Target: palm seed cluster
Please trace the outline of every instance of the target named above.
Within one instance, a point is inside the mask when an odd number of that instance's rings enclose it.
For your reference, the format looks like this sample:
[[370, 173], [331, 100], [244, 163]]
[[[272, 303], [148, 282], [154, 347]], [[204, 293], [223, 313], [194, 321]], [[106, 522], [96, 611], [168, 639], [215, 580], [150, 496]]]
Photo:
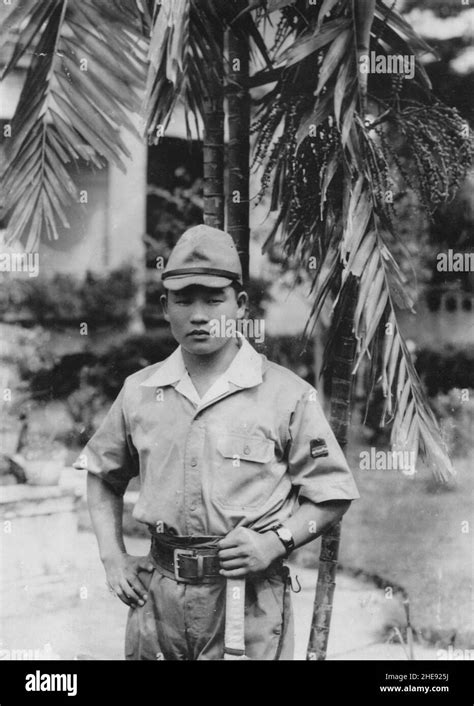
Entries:
[[473, 141], [466, 123], [455, 109], [438, 102], [431, 105], [410, 101], [400, 111], [392, 113], [391, 120], [404, 143], [410, 145], [409, 155], [400, 150], [396, 140], [389, 139], [385, 131], [378, 130], [386, 154], [392, 157], [408, 187], [414, 190], [428, 213], [432, 213], [437, 207], [453, 198], [470, 165], [473, 151]]

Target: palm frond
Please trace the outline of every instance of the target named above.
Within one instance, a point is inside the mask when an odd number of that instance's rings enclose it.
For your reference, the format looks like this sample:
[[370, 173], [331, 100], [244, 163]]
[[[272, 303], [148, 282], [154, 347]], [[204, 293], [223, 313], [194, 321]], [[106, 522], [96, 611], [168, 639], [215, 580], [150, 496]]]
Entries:
[[186, 114], [191, 113], [198, 133], [201, 119], [204, 113], [204, 100], [211, 83], [221, 84], [225, 73], [225, 59], [220, 43], [216, 41], [225, 28], [231, 27], [233, 32], [249, 40], [266, 64], [269, 71], [273, 67], [263, 39], [252, 17], [247, 12], [243, 17], [239, 12], [247, 6], [243, 0], [228, 0], [217, 5], [211, 0], [163, 0], [156, 8], [150, 35], [149, 66], [144, 111], [147, 117], [147, 131], [149, 140], [156, 143], [164, 133], [175, 108], [179, 103], [183, 106]]
[[[395, 178], [405, 177], [412, 188], [417, 187], [426, 205], [449, 198], [466, 172], [472, 152], [455, 110], [444, 107], [429, 94], [429, 82], [418, 60], [413, 81], [399, 83], [390, 76], [370, 76], [362, 81], [358, 62], [362, 53], [413, 53], [430, 49], [399, 16], [379, 0], [370, 3], [370, 13], [353, 1], [335, 2], [325, 1], [305, 21], [296, 25], [288, 13], [288, 28], [293, 27], [293, 43], [277, 54], [281, 72], [276, 87], [261, 100], [254, 129], [257, 134], [255, 161], [263, 165], [262, 191], [271, 190], [271, 205], [281, 213], [266, 245], [279, 240], [288, 259], [306, 269], [309, 257], [316, 256], [318, 266], [313, 275], [311, 291], [314, 304], [304, 333], [309, 336], [326, 302], [332, 301], [331, 337], [326, 352], [326, 366], [330, 368], [331, 355], [340, 322], [345, 318], [349, 287], [357, 280], [354, 331], [357, 347], [354, 374], [365, 359], [370, 360], [373, 385], [379, 380], [385, 395], [384, 423], [392, 423], [392, 442], [395, 450], [421, 451], [437, 478], [444, 480], [454, 471], [398, 324], [399, 308], [414, 309], [401, 271], [388, 246], [395, 238], [393, 206], [384, 196], [394, 186]], [[408, 148], [410, 159], [399, 155], [401, 144]], [[365, 117], [369, 107], [375, 118], [370, 121]], [[284, 139], [276, 137], [283, 131]]]
[[59, 226], [69, 227], [64, 208], [78, 197], [69, 165], [82, 159], [100, 168], [108, 161], [125, 170], [124, 159], [130, 156], [121, 134], [122, 127], [136, 133], [130, 114], [139, 108], [137, 93], [143, 82], [145, 63], [140, 47], [139, 14], [132, 2], [126, 9], [122, 2], [113, 4], [100, 0], [83, 0], [80, 4], [69, 0], [37, 0], [20, 6], [8, 15], [4, 30], [4, 37], [15, 28], [19, 30], [13, 52], [3, 72], [4, 76], [15, 68], [23, 55], [33, 54], [12, 124], [12, 137], [6, 144], [7, 167], [2, 176], [2, 184], [6, 198], [5, 211], [9, 218], [7, 236], [9, 242], [20, 239], [28, 250], [37, 247], [40, 238], [57, 239]]
[[[344, 262], [340, 253], [338, 263], [341, 268], [341, 285], [334, 300], [332, 334], [326, 352], [326, 366], [330, 362], [339, 320], [343, 317], [343, 308], [345, 284], [351, 276], [356, 276], [359, 282], [359, 291], [354, 319], [354, 333], [357, 343], [357, 354], [354, 374], [366, 356], [372, 363], [374, 382], [381, 382], [385, 401], [381, 422], [382, 426], [388, 423], [392, 425], [391, 440], [393, 449], [398, 452], [410, 452], [414, 465], [420, 449], [429, 468], [438, 480], [445, 481], [454, 471], [435, 418], [426, 399], [424, 391], [399, 326], [392, 285], [394, 279], [398, 281], [399, 289], [403, 289], [403, 275], [387, 249], [380, 234], [372, 228], [374, 224], [373, 218], [359, 247], [354, 247], [348, 260]], [[317, 288], [320, 294], [318, 302], [319, 308], [329, 293], [322, 282]], [[405, 305], [410, 308], [413, 304], [406, 295]], [[378, 355], [381, 340], [382, 355]]]

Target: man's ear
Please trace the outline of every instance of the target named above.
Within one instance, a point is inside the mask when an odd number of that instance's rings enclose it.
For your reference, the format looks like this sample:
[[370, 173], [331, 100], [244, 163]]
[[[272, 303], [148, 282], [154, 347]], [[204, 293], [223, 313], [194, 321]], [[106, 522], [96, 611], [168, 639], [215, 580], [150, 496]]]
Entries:
[[248, 295], [245, 291], [241, 291], [237, 296], [237, 304], [238, 306], [237, 319], [245, 318], [246, 309], [248, 302]]
[[168, 312], [168, 298], [166, 294], [162, 294], [160, 297], [160, 301], [165, 319], [168, 323], [170, 320]]

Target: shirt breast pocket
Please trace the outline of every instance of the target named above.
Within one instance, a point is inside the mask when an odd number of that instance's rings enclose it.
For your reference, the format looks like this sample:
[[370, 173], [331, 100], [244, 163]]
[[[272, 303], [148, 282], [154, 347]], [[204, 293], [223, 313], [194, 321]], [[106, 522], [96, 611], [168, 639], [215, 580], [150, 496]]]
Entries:
[[233, 509], [255, 509], [261, 506], [270, 498], [272, 489], [271, 476], [271, 462], [274, 456], [274, 441], [261, 437], [254, 437], [228, 434], [218, 439], [216, 444], [219, 457], [219, 463], [214, 480], [214, 498], [219, 505]]

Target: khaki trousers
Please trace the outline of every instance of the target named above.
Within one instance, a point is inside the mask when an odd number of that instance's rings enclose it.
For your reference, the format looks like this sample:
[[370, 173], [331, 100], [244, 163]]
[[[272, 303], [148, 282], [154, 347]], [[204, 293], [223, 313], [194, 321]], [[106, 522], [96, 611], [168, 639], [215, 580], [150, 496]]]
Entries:
[[[162, 573], [158, 567], [152, 572], [144, 575], [149, 583], [147, 601], [144, 606], [130, 609], [127, 621], [125, 643], [125, 659], [130, 660], [219, 660], [223, 658], [224, 649], [225, 593], [225, 580], [209, 584], [189, 584], [175, 581]], [[284, 566], [280, 573], [264, 578], [248, 578], [246, 582], [245, 623], [246, 656], [254, 660], [293, 660], [294, 630], [290, 594], [290, 582], [288, 569]]]

